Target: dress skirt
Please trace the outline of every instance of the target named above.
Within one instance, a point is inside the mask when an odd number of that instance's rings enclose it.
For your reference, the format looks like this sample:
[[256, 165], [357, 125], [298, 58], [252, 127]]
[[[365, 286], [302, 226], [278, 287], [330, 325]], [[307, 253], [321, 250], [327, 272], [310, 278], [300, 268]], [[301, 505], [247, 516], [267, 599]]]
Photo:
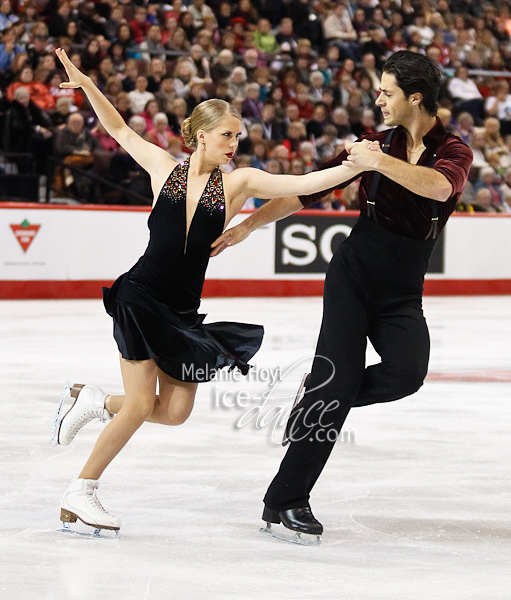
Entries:
[[176, 380], [199, 383], [212, 380], [217, 370], [224, 367], [237, 368], [246, 376], [250, 368], [248, 362], [260, 348], [265, 330], [259, 325], [231, 322], [203, 323], [205, 316], [194, 311], [176, 311], [167, 304], [157, 299], [142, 285], [124, 274], [116, 280], [111, 288], [103, 288], [103, 301], [107, 312], [114, 320], [114, 339], [123, 358], [136, 361], [154, 359], [161, 370]]

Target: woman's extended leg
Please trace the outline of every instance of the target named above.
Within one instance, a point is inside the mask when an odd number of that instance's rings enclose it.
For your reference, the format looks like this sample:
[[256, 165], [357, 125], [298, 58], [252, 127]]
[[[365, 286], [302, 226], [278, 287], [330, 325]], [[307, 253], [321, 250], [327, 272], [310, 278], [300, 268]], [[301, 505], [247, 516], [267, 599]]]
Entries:
[[[64, 495], [61, 506], [61, 521], [74, 522], [78, 519], [89, 525], [103, 529], [120, 530], [121, 520], [107, 512], [96, 497], [97, 481], [105, 469], [144, 421], [149, 421], [171, 425], [181, 424], [187, 419], [193, 407], [197, 384], [182, 382], [175, 380], [159, 370], [154, 360], [140, 361], [127, 361], [121, 357], [121, 369], [126, 396], [107, 396], [108, 405], [107, 409], [118, 414], [101, 434], [87, 462], [78, 479], [73, 482]], [[156, 383], [159, 379], [160, 394], [156, 396]]]
[[[192, 411], [198, 383], [183, 382], [175, 379], [158, 369], [159, 393], [155, 397], [154, 409], [150, 416], [145, 420], [149, 422], [175, 426], [184, 423], [187, 419]], [[107, 396], [105, 403], [106, 409], [111, 413], [115, 414], [119, 413], [126, 400], [126, 396], [116, 395]]]

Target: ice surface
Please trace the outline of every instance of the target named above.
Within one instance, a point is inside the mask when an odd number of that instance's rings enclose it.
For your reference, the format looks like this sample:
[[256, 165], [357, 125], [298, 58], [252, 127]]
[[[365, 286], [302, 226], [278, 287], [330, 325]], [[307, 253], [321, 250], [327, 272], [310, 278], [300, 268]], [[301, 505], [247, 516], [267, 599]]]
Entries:
[[[225, 600], [317, 599], [366, 600], [510, 600], [511, 515], [511, 462], [509, 458], [511, 418], [511, 301], [510, 297], [425, 298], [425, 309], [433, 341], [429, 381], [416, 395], [403, 401], [352, 410], [344, 428], [351, 434], [337, 445], [311, 497], [313, 511], [326, 527], [321, 546], [309, 548], [280, 542], [260, 533], [263, 495], [285, 451], [271, 423], [261, 424], [282, 401], [271, 399], [257, 423], [244, 395], [235, 406], [226, 392], [248, 390], [250, 397], [260, 395], [269, 387], [266, 381], [208, 383], [200, 385], [195, 408], [187, 424], [174, 428], [145, 424], [103, 476], [98, 495], [106, 509], [123, 519], [121, 540], [92, 540], [57, 533], [61, 495], [83, 464], [102, 426], [94, 424], [82, 429], [71, 446], [52, 448], [48, 442], [63, 382], [95, 382], [111, 393], [122, 391], [116, 346], [111, 335], [111, 322], [99, 301], [5, 301], [0, 303], [0, 599], [5, 600]], [[205, 299], [202, 308], [210, 320], [236, 320], [264, 324], [266, 331], [263, 347], [254, 361], [262, 378], [265, 370], [306, 360], [287, 375], [278, 392], [290, 403], [314, 349], [321, 316], [321, 299], [301, 299]], [[242, 427], [235, 425], [252, 415], [253, 419]]]

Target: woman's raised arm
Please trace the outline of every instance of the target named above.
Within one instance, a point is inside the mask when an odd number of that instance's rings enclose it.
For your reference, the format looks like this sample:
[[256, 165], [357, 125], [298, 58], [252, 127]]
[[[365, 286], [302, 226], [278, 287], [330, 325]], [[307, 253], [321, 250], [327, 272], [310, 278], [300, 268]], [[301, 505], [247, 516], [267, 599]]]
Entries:
[[82, 88], [86, 94], [99, 120], [107, 131], [132, 157], [135, 161], [151, 175], [158, 177], [167, 175], [177, 162], [169, 153], [155, 145], [143, 139], [128, 126], [115, 108], [96, 86], [93, 81], [73, 64], [63, 49], [59, 48], [55, 51], [57, 56], [62, 63], [69, 78], [69, 82], [64, 82], [59, 85], [63, 88]]

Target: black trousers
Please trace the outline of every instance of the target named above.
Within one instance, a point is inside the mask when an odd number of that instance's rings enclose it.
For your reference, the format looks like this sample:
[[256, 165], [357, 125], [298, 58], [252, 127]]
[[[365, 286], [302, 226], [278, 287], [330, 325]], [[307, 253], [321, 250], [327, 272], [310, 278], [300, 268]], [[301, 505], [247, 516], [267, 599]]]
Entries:
[[[324, 467], [351, 407], [396, 400], [411, 394], [421, 387], [427, 372], [430, 345], [428, 329], [422, 311], [422, 297], [425, 271], [435, 244], [435, 240], [416, 240], [392, 233], [361, 215], [350, 236], [339, 246], [327, 270], [324, 292], [323, 318], [309, 384], [295, 424], [291, 443], [279, 469], [264, 498], [265, 505], [275, 509], [284, 509], [307, 506], [311, 490]], [[364, 366], [368, 337], [381, 358], [381, 363], [368, 367]]]

